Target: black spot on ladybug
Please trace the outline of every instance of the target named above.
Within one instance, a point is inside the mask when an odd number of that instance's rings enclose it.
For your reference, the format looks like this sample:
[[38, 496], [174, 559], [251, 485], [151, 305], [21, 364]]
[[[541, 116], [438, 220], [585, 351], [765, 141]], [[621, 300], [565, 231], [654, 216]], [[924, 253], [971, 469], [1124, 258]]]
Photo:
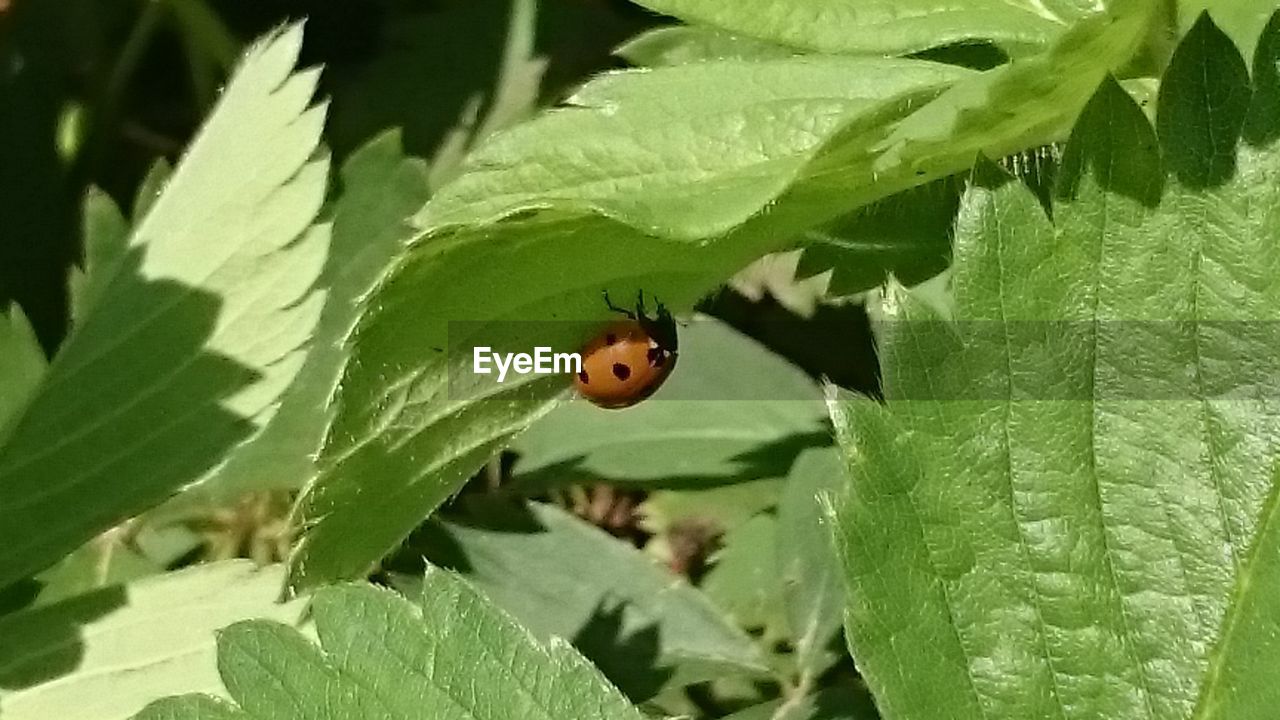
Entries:
[[612, 372], [617, 379], [624, 381], [628, 379], [631, 373], [630, 367], [623, 363], [614, 363], [612, 367]]
[[584, 370], [578, 372], [578, 379], [584, 384], [588, 384], [589, 380], [587, 372]]
[[611, 346], [617, 342], [617, 338], [615, 334], [610, 333], [605, 336], [605, 344]]

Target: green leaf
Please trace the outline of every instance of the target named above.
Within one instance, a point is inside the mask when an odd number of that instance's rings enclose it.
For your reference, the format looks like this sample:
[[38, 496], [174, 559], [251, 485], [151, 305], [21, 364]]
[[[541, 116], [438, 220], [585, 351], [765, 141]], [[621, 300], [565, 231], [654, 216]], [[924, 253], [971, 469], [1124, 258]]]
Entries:
[[635, 0], [638, 4], [693, 24], [707, 25], [731, 32], [787, 45], [829, 53], [905, 54], [946, 45], [988, 40], [1009, 48], [1032, 48], [1050, 43], [1074, 21], [1099, 10], [1098, 4], [1081, 0], [969, 0], [963, 3], [948, 4], [932, 0], [864, 0], [855, 4], [844, 0], [745, 0], [728, 4], [712, 0]]
[[238, 710], [195, 695], [160, 701], [135, 716], [139, 720], [221, 717], [267, 720], [346, 720], [380, 714], [388, 717], [537, 720], [641, 720], [642, 715], [566, 642], [554, 640], [542, 645], [462, 581], [444, 571], [430, 570], [424, 580], [421, 604], [410, 603], [390, 591], [366, 586], [342, 586], [320, 590], [310, 605], [320, 644], [319, 648], [289, 627], [261, 621], [238, 623], [218, 634], [219, 669]]
[[442, 189], [417, 218], [422, 228], [495, 220], [523, 209], [555, 206], [597, 210], [644, 230], [689, 239], [721, 233], [740, 223], [783, 191], [809, 160], [838, 129], [892, 98], [931, 96], [970, 72], [958, 68], [916, 60], [822, 57], [797, 57], [765, 61], [728, 60], [608, 74], [595, 78], [568, 100], [568, 105], [494, 137], [469, 159], [460, 178]]
[[[707, 597], [629, 545], [553, 506], [534, 503], [518, 508], [475, 504], [467, 518], [430, 526], [430, 532], [409, 546], [409, 553], [423, 553], [431, 562], [456, 568], [497, 604], [543, 641], [556, 636], [570, 640], [634, 700], [648, 699], [662, 688], [685, 685], [734, 673], [767, 674], [767, 666], [751, 639], [719, 613]], [[398, 575], [396, 587], [415, 588], [419, 577]]]
[[268, 618], [291, 623], [300, 621], [301, 603], [275, 604], [284, 573], [280, 567], [257, 570], [250, 562], [238, 560], [201, 566], [108, 588], [0, 618], [0, 714], [7, 720], [124, 720], [157, 698], [184, 692], [225, 693], [216, 671], [215, 631], [228, 624], [250, 618]]
[[86, 194], [83, 210], [84, 258], [81, 267], [72, 269], [69, 283], [72, 324], [77, 325], [86, 318], [104, 289], [118, 263], [122, 262], [128, 251], [130, 225], [109, 195], [95, 187], [91, 187]]
[[57, 563], [34, 577], [41, 587], [33, 605], [45, 605], [114, 585], [119, 585], [163, 572], [166, 567], [196, 549], [201, 539], [186, 527], [151, 528], [144, 526], [138, 529], [113, 528], [65, 556]]
[[317, 284], [326, 289], [325, 305], [306, 360], [295, 381], [282, 396], [280, 407], [265, 429], [252, 441], [238, 450], [214, 476], [175, 499], [167, 509], [172, 512], [192, 503], [223, 504], [234, 500], [244, 492], [276, 488], [298, 489], [313, 478], [317, 469], [314, 461], [330, 419], [329, 402], [348, 356], [344, 344], [355, 322], [360, 301], [410, 237], [407, 219], [426, 202], [427, 191], [425, 163], [403, 157], [398, 131], [382, 135], [351, 155], [340, 172], [341, 192], [333, 208], [333, 233], [330, 254]]
[[100, 277], [86, 278], [97, 300], [62, 348], [0, 455], [0, 587], [48, 564], [105, 529], [154, 504], [176, 489], [205, 475], [268, 421], [281, 395], [301, 367], [308, 339], [319, 318], [323, 295], [311, 290], [328, 251], [328, 227], [310, 227], [324, 196], [328, 161], [315, 155], [324, 117], [324, 107], [310, 108], [317, 72], [291, 74], [303, 36], [299, 25], [272, 35], [252, 49], [160, 198], [131, 235], [127, 252]]
[[832, 522], [829, 516], [831, 499], [846, 483], [846, 477], [839, 453], [835, 448], [817, 448], [804, 451], [797, 459], [787, 480], [778, 509], [777, 562], [786, 608], [786, 616], [798, 665], [803, 677], [813, 679], [836, 659], [827, 647], [839, 632], [844, 604], [844, 587], [839, 563], [832, 541]]
[[[985, 167], [963, 202], [956, 235], [955, 316], [946, 322], [899, 289], [890, 295], [883, 356], [887, 408], [852, 398], [833, 398], [830, 407], [853, 481], [837, 509], [837, 540], [848, 587], [847, 635], [860, 668], [886, 716], [905, 718], [1268, 718], [1276, 701], [1274, 522], [1280, 417], [1274, 404], [1273, 331], [1280, 309], [1275, 283], [1280, 150], [1274, 144], [1276, 85], [1259, 83], [1256, 96], [1230, 39], [1203, 19], [1178, 48], [1161, 87], [1158, 135], [1132, 99], [1113, 80], [1103, 84], [1080, 119], [1066, 151], [1051, 222], [1032, 193]], [[1277, 61], [1275, 24], [1261, 43], [1255, 76]]]
[[681, 357], [672, 376], [649, 400], [621, 414], [582, 402], [561, 406], [523, 433], [511, 446], [521, 456], [513, 469], [515, 481], [527, 487], [538, 488], [595, 479], [660, 486], [705, 485], [783, 476], [801, 447], [822, 442], [826, 426], [819, 388], [802, 371], [749, 338], [712, 318], [698, 317], [680, 329]]
[[634, 65], [655, 67], [725, 59], [762, 60], [790, 57], [801, 53], [796, 49], [703, 27], [687, 26], [666, 26], [650, 30], [632, 39], [615, 50], [615, 54]]
[[0, 312], [0, 444], [6, 438], [13, 420], [18, 417], [36, 391], [46, 368], [46, 359], [33, 330], [19, 306], [15, 304], [9, 307], [7, 314]]

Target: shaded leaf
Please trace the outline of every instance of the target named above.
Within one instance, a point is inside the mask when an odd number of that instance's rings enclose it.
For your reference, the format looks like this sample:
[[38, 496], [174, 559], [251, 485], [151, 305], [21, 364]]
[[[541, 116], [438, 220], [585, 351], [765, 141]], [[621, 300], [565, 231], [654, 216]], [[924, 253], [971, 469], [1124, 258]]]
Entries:
[[[293, 383], [282, 396], [280, 407], [265, 429], [252, 441], [238, 450], [216, 474], [177, 499], [183, 505], [198, 502], [225, 504], [250, 491], [278, 488], [299, 489], [316, 474], [315, 459], [329, 421], [329, 403], [348, 356], [344, 343], [354, 324], [360, 302], [395, 255], [401, 251], [410, 234], [407, 219], [426, 201], [427, 189], [425, 164], [403, 157], [398, 132], [388, 132], [351, 154], [340, 172], [341, 192], [333, 207], [333, 232], [330, 254], [317, 284], [326, 289], [326, 301], [304, 364]], [[179, 507], [172, 502], [167, 510], [174, 511]]]
[[[719, 612], [704, 595], [626, 543], [553, 506], [532, 503], [519, 509], [471, 504], [473, 512], [458, 522], [442, 522], [410, 546], [406, 554], [420, 552], [434, 563], [455, 567], [499, 606], [510, 613], [542, 641], [557, 636], [570, 640], [634, 700], [645, 700], [664, 687], [685, 685], [733, 673], [762, 674], [768, 669], [753, 642]], [[398, 575], [397, 586], [408, 589], [418, 586], [418, 577]]]
[[0, 313], [0, 443], [6, 438], [12, 423], [21, 413], [36, 390], [46, 369], [46, 360], [33, 330], [19, 306], [11, 305], [6, 313]]
[[224, 681], [239, 710], [195, 695], [158, 701], [134, 717], [143, 720], [217, 717], [306, 720], [349, 720], [374, 712], [400, 718], [517, 719], [641, 720], [642, 715], [566, 642], [555, 640], [542, 645], [462, 581], [444, 571], [430, 570], [424, 581], [420, 604], [412, 603], [387, 590], [366, 586], [342, 586], [320, 590], [310, 604], [320, 647], [289, 627], [261, 620], [238, 623], [218, 634], [218, 665]]
[[298, 622], [302, 604], [275, 605], [283, 575], [279, 567], [257, 570], [248, 561], [231, 561], [197, 567], [99, 590], [0, 619], [0, 713], [8, 720], [123, 720], [158, 698], [182, 692], [225, 693], [216, 671], [215, 631], [230, 623], [250, 618], [269, 618], [284, 622]]
[[1215, 23], [1237, 45], [1243, 57], [1252, 57], [1257, 47], [1257, 40], [1273, 15], [1280, 7], [1275, 0], [1178, 0], [1176, 9], [1179, 27], [1183, 33], [1189, 32], [1202, 13], [1207, 12]]
[[833, 296], [848, 296], [880, 286], [891, 275], [903, 284], [913, 285], [936, 275], [948, 266], [950, 258], [951, 232], [961, 188], [956, 179], [948, 178], [897, 194], [866, 206], [827, 226], [808, 231], [805, 235], [807, 245], [797, 267], [797, 277], [807, 277], [829, 270], [833, 272], [826, 291]]
[[323, 297], [311, 289], [327, 253], [328, 227], [309, 228], [323, 200], [328, 161], [314, 157], [324, 117], [324, 107], [310, 108], [317, 72], [292, 73], [301, 41], [301, 28], [295, 25], [261, 41], [250, 52], [160, 198], [131, 235], [126, 253], [101, 276], [86, 279], [98, 300], [61, 349], [0, 455], [0, 587], [43, 567], [105, 529], [150, 506], [214, 468], [234, 446], [250, 437], [268, 421], [280, 396], [301, 366], [307, 341], [318, 320]]
[[723, 547], [712, 557], [713, 565], [704, 578], [702, 588], [712, 600], [740, 625], [752, 629], [763, 629], [766, 640], [780, 640], [789, 636], [783, 598], [783, 587], [777, 560], [778, 522], [774, 514], [765, 512], [757, 515], [725, 533], [721, 541]]

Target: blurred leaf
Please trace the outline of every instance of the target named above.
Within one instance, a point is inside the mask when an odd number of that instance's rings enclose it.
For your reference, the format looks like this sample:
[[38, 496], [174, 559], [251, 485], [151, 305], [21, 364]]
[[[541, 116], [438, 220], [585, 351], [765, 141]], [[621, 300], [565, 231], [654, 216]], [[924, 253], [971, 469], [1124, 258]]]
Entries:
[[914, 285], [943, 271], [949, 263], [952, 227], [962, 188], [955, 178], [947, 178], [894, 195], [863, 207], [827, 226], [806, 232], [807, 244], [797, 269], [798, 277], [807, 277], [829, 270], [833, 273], [826, 292], [832, 296], [849, 296], [882, 285], [890, 274], [905, 285]]
[[[883, 347], [887, 408], [853, 398], [832, 398], [831, 410], [853, 479], [837, 510], [837, 540], [849, 592], [846, 626], [851, 648], [886, 717], [1012, 718], [1073, 716], [1119, 718], [1270, 718], [1280, 695], [1273, 678], [1277, 660], [1276, 471], [1280, 457], [1280, 415], [1275, 404], [1274, 331], [1280, 313], [1275, 246], [1280, 156], [1275, 145], [1277, 84], [1264, 81], [1254, 89], [1230, 39], [1203, 19], [1177, 49], [1161, 88], [1158, 135], [1118, 83], [1106, 81], [1086, 109], [1067, 146], [1051, 223], [1034, 195], [986, 167], [962, 204], [956, 242], [955, 317], [948, 323], [899, 289], [886, 302], [891, 320]], [[1271, 25], [1254, 76], [1274, 76], [1279, 25]]]
[[311, 605], [320, 648], [289, 627], [262, 621], [239, 622], [218, 635], [218, 664], [223, 680], [239, 708], [203, 696], [189, 696], [158, 701], [136, 716], [137, 720], [232, 718], [289, 718], [293, 720], [344, 720], [367, 717], [374, 708], [389, 717], [512, 720], [640, 720], [643, 716], [567, 643], [557, 639], [541, 644], [461, 580], [444, 571], [430, 570], [425, 579], [420, 605], [409, 602], [387, 590], [366, 586], [342, 586], [320, 590]]
[[302, 604], [275, 605], [283, 575], [279, 567], [257, 570], [248, 561], [232, 561], [196, 567], [119, 586], [108, 587], [54, 604], [0, 618], [0, 714], [7, 720], [124, 720], [156, 698], [183, 692], [224, 693], [215, 669], [215, 631], [230, 623], [250, 618], [269, 618], [284, 622], [298, 622]]
[[[628, 544], [553, 506], [531, 503], [517, 510], [472, 504], [474, 511], [465, 521], [436, 523], [409, 551], [423, 553], [431, 562], [455, 568], [542, 641], [555, 636], [572, 640], [577, 647], [634, 700], [645, 700], [664, 687], [681, 686], [733, 673], [760, 674], [768, 671], [758, 650], [743, 632], [726, 620], [701, 592], [685, 583]], [[417, 588], [418, 577], [397, 575], [396, 587]]]
[[356, 319], [359, 303], [408, 239], [410, 231], [406, 221], [426, 200], [427, 192], [425, 164], [403, 157], [397, 131], [380, 136], [348, 157], [339, 176], [343, 187], [334, 206], [331, 250], [317, 285], [326, 289], [326, 301], [305, 364], [283, 397], [278, 411], [260, 435], [237, 451], [216, 474], [170, 503], [169, 511], [195, 503], [227, 504], [248, 491], [279, 488], [300, 489], [316, 472], [314, 459], [329, 421], [329, 401], [348, 357], [344, 343]]
[[703, 27], [681, 25], [655, 28], [632, 39], [615, 50], [615, 54], [626, 60], [633, 65], [655, 67], [723, 59], [762, 60], [790, 57], [801, 53], [796, 49]]
[[732, 229], [787, 187], [833, 134], [853, 120], [868, 115], [879, 103], [896, 98], [931, 96], [970, 73], [961, 69], [917, 60], [801, 57], [762, 61], [728, 60], [608, 74], [595, 78], [567, 101], [569, 105], [494, 137], [469, 158], [459, 179], [442, 190], [417, 218], [422, 227], [490, 221], [530, 207], [595, 208], [641, 229], [682, 238], [704, 237]]
[[7, 313], [0, 313], [0, 444], [10, 432], [11, 424], [20, 414], [38, 388], [41, 379], [46, 370], [46, 360], [35, 335], [20, 307], [15, 304], [10, 306]]
[[323, 200], [328, 162], [314, 157], [324, 117], [323, 108], [310, 108], [317, 72], [290, 75], [301, 43], [301, 28], [295, 25], [256, 44], [156, 205], [134, 231], [125, 255], [84, 282], [97, 301], [60, 351], [22, 417], [15, 422], [0, 460], [0, 587], [48, 565], [67, 552], [213, 469], [238, 444], [262, 428], [303, 361], [305, 344], [319, 318], [323, 295], [311, 291], [328, 249], [328, 227], [308, 228]]
[[865, 690], [850, 688], [845, 685], [824, 689], [812, 695], [783, 700], [778, 700], [749, 708], [725, 717], [723, 720], [879, 720], [880, 716]]
[[826, 648], [840, 631], [844, 606], [844, 591], [841, 570], [832, 540], [833, 529], [828, 510], [831, 497], [846, 484], [845, 471], [837, 448], [818, 448], [804, 451], [797, 459], [787, 480], [778, 511], [778, 532], [777, 561], [796, 660], [803, 679], [814, 679], [837, 658]]
[[682, 523], [697, 522], [711, 523], [719, 531], [730, 530], [760, 512], [774, 507], [779, 499], [782, 483], [779, 478], [766, 478], [696, 489], [662, 489], [650, 493], [639, 509], [645, 517], [645, 530], [660, 534]]
[[712, 558], [714, 564], [703, 579], [702, 588], [711, 599], [741, 626], [752, 629], [764, 629], [766, 640], [780, 640], [789, 636], [782, 592], [783, 588], [777, 560], [778, 520], [773, 513], [761, 513], [727, 532], [722, 539], [722, 547]]
[[513, 470], [515, 481], [533, 489], [594, 479], [659, 486], [704, 485], [785, 475], [795, 454], [805, 445], [818, 443], [826, 428], [820, 390], [804, 373], [754, 341], [712, 318], [699, 317], [679, 329], [681, 356], [670, 379], [649, 400], [623, 412], [602, 409], [583, 401], [562, 405], [521, 435], [511, 446], [521, 456]]
[[1071, 23], [1100, 9], [1099, 4], [1086, 0], [971, 0], [957, 4], [940, 3], [936, 0], [867, 0], [854, 4], [838, 0], [742, 0], [730, 4], [716, 0], [635, 0], [638, 4], [696, 25], [707, 25], [735, 33], [807, 49], [831, 53], [904, 54], [950, 44], [986, 40], [1011, 48], [1033, 48], [1051, 43]]

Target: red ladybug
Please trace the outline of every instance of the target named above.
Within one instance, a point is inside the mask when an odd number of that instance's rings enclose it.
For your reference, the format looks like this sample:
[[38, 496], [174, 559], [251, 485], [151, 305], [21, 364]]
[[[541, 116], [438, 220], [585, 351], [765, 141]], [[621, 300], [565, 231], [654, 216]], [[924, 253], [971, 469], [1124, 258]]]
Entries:
[[582, 367], [575, 379], [575, 386], [580, 394], [598, 406], [615, 409], [629, 407], [652, 395], [670, 374], [677, 361], [677, 339], [675, 321], [660, 302], [656, 307], [656, 318], [646, 315], [644, 299], [641, 293], [634, 313], [614, 306], [606, 294], [605, 300], [610, 309], [625, 315], [627, 319], [613, 322], [581, 350]]

